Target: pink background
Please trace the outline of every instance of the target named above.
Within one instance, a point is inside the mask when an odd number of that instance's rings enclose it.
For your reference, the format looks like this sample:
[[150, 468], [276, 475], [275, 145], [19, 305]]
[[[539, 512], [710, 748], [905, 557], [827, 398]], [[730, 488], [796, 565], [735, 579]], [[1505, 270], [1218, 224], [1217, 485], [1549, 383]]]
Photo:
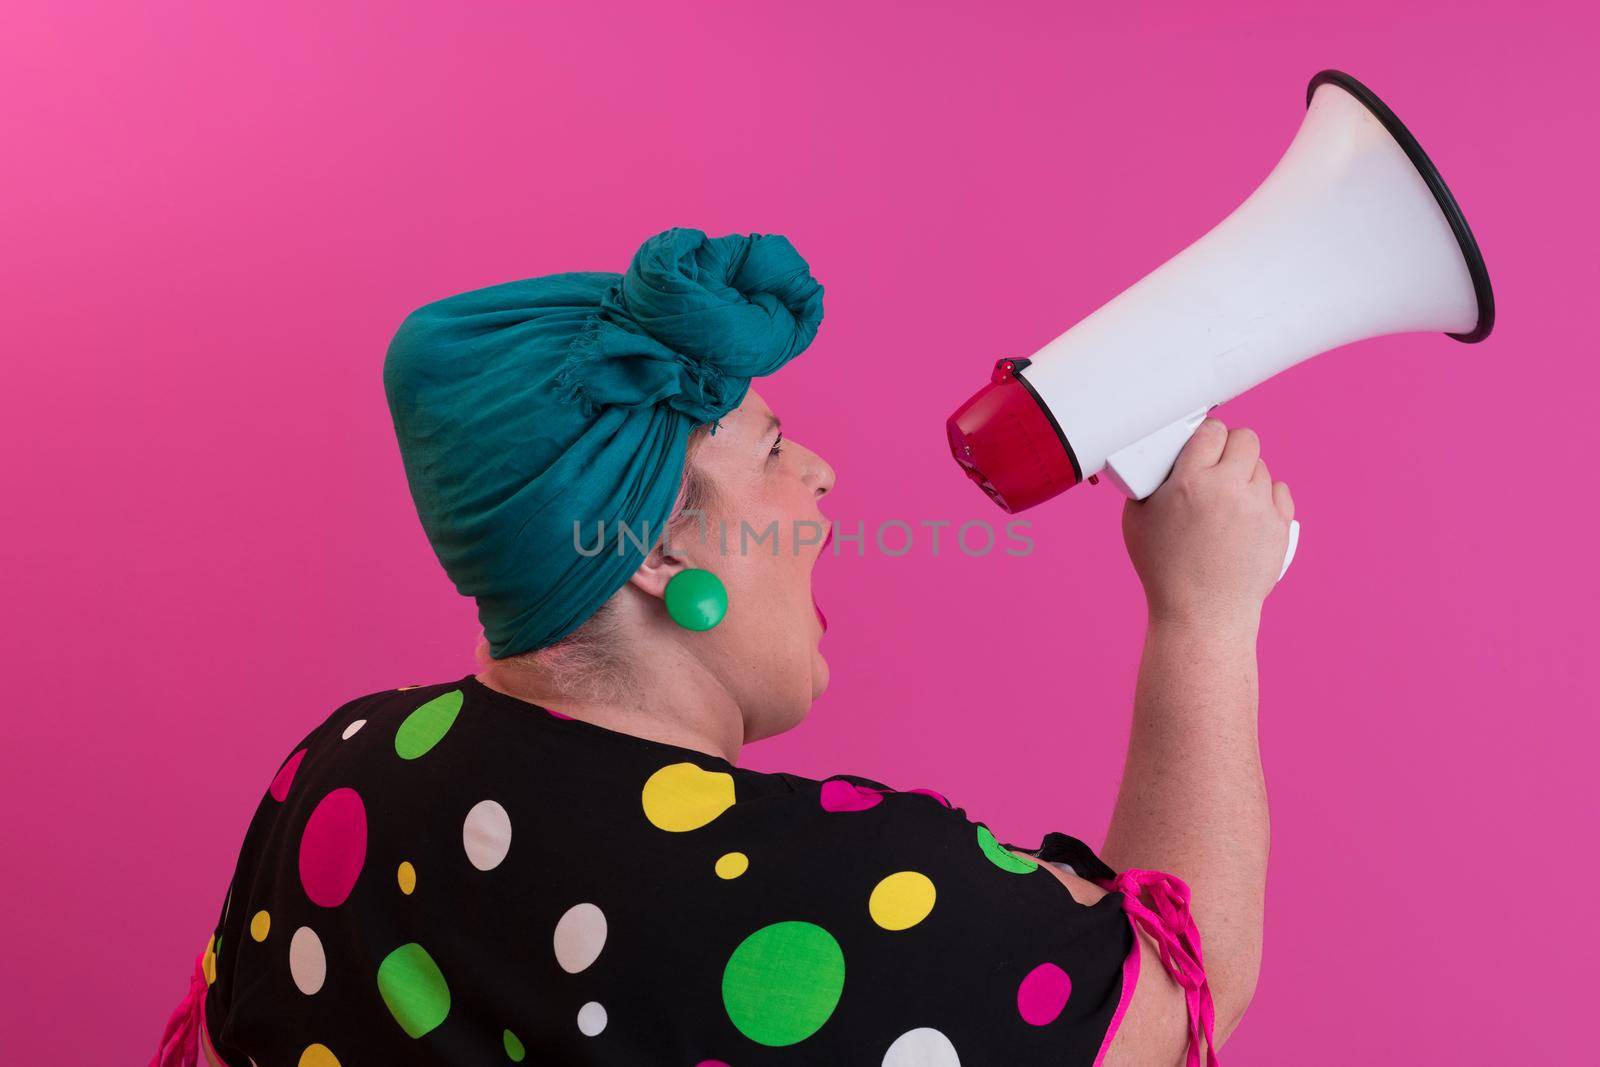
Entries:
[[[789, 234], [827, 288], [827, 320], [812, 351], [762, 387], [794, 433], [840, 472], [830, 514], [843, 521], [1004, 519], [953, 467], [941, 423], [1002, 355], [1026, 355], [1222, 218], [1266, 174], [1298, 126], [1308, 76], [1336, 65], [1369, 82], [1415, 130], [1455, 189], [1488, 256], [1502, 314], [1487, 345], [1417, 335], [1364, 343], [1299, 367], [1218, 412], [1260, 430], [1274, 475], [1291, 481], [1305, 526], [1299, 560], [1267, 606], [1262, 637], [1262, 732], [1275, 829], [1264, 972], [1253, 1010], [1223, 1058], [1235, 1064], [1575, 1062], [1592, 1054], [1595, 689], [1594, 447], [1594, 17], [1577, 4], [1343, 2], [1284, 15], [1277, 5], [964, 4], [895, 11], [856, 4], [275, 5], [49, 3], [12, 5], [0, 27], [3, 339], [6, 739], [0, 750], [7, 916], [0, 1021], [10, 1063], [143, 1063], [218, 909], [246, 821], [287, 747], [343, 700], [377, 689], [468, 672], [474, 614], [436, 568], [409, 503], [381, 392], [379, 366], [393, 328], [418, 303], [469, 287], [564, 269], [622, 269], [639, 240], [670, 225]], [[1032, 511], [1033, 556], [840, 556], [818, 568], [834, 682], [803, 729], [748, 751], [747, 766], [936, 787], [1022, 843], [1058, 828], [1100, 844], [1121, 766], [1144, 612], [1120, 539], [1118, 494], [1102, 484]]]

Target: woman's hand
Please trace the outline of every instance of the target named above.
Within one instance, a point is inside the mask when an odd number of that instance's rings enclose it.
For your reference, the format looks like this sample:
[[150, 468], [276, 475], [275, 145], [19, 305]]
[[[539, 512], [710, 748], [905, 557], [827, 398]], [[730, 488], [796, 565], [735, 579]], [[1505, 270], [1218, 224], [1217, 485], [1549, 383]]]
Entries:
[[1129, 555], [1145, 589], [1151, 621], [1220, 624], [1258, 618], [1261, 605], [1277, 581], [1284, 561], [1295, 506], [1287, 484], [1273, 481], [1260, 453], [1260, 438], [1249, 428], [1228, 429], [1219, 419], [1207, 418], [1186, 444], [1166, 482], [1144, 501], [1128, 500], [1123, 512], [1123, 532]]

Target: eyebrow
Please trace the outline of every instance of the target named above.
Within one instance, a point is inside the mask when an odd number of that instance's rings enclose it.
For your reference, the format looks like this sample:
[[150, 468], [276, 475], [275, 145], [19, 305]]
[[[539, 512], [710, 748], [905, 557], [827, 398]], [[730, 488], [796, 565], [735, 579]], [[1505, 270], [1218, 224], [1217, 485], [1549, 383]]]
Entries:
[[769, 422], [760, 439], [763, 439], [775, 430], [781, 430], [782, 422], [780, 418], [770, 413], [768, 417]]

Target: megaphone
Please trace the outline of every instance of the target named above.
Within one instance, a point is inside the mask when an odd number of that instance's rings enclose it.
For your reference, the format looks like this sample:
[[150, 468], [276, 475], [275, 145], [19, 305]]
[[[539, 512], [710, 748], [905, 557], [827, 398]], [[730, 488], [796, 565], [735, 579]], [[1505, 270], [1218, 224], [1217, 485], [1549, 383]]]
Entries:
[[[1003, 510], [1018, 513], [1102, 473], [1129, 498], [1144, 499], [1166, 480], [1180, 451], [1212, 407], [1317, 354], [1360, 339], [1411, 331], [1440, 331], [1462, 342], [1481, 342], [1492, 330], [1495, 306], [1486, 267], [1466, 220], [1440, 175], [1412, 134], [1377, 96], [1349, 74], [1326, 69], [1308, 84], [1306, 118], [1280, 162], [1247, 200], [1210, 232], [1028, 358], [998, 359], [988, 383], [950, 415], [946, 428], [954, 459]], [[1280, 579], [1294, 556], [1299, 530], [1294, 522]]]

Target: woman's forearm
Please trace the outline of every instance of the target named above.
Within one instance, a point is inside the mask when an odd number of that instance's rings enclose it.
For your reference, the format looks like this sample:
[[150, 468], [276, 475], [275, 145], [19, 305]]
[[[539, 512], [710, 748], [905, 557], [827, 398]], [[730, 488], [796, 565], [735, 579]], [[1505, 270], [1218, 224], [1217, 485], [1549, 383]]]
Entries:
[[1260, 966], [1264, 894], [1269, 841], [1268, 807], [1257, 733], [1258, 685], [1256, 650], [1259, 614], [1225, 620], [1150, 620], [1143, 649], [1125, 769], [1103, 854], [1112, 867], [1152, 869], [1176, 874], [1192, 887], [1191, 909], [1203, 940], [1206, 969], [1217, 1013], [1217, 1040], [1222, 1041], [1240, 1019], [1253, 994]]

